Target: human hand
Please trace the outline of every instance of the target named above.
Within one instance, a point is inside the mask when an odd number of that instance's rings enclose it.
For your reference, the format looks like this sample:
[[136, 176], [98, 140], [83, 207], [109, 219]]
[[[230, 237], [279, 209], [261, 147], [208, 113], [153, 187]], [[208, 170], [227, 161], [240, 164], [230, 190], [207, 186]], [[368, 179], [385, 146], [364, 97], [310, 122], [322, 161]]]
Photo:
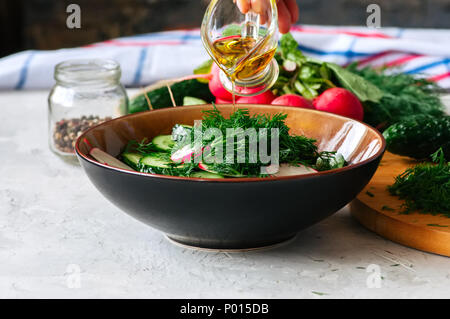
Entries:
[[[281, 33], [288, 33], [292, 25], [298, 20], [299, 16], [299, 9], [296, 0], [277, 0], [278, 13], [279, 17], [279, 29]], [[246, 13], [251, 10], [258, 14], [265, 15], [265, 11], [268, 5], [270, 0], [234, 0], [242, 13]]]

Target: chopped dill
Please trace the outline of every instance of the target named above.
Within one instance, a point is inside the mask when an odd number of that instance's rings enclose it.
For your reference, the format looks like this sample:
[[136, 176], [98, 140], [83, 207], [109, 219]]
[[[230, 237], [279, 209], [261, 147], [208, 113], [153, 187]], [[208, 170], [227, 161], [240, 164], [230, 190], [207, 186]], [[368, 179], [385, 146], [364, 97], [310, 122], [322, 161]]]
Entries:
[[388, 187], [388, 191], [393, 195], [398, 196], [406, 202], [402, 205], [404, 209], [402, 213], [407, 214], [417, 211], [424, 214], [441, 215], [450, 218], [450, 163], [445, 160], [442, 148], [430, 156], [434, 163], [422, 163], [408, 169], [397, 177], [394, 184]]

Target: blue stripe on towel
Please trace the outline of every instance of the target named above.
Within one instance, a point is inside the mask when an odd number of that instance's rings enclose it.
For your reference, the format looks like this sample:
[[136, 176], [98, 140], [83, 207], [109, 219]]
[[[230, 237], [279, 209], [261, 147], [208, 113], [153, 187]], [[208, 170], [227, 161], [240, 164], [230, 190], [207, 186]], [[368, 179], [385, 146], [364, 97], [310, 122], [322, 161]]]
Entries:
[[337, 55], [347, 57], [364, 57], [373, 55], [375, 53], [370, 53], [356, 52], [350, 49], [351, 50], [343, 51], [325, 51], [308, 47], [299, 44], [298, 48], [303, 51], [309, 53], [319, 55]]
[[354, 55], [355, 51], [354, 53], [353, 49], [357, 41], [357, 37], [353, 38], [351, 43], [350, 44], [348, 51], [347, 49], [348, 56], [347, 54], [348, 59], [347, 63], [351, 63], [353, 58], [355, 57]]
[[444, 59], [439, 61], [438, 61], [420, 66], [410, 70], [404, 72], [404, 73], [409, 74], [419, 73], [426, 70], [434, 67], [437, 66], [449, 63], [450, 59]]
[[27, 78], [29, 66], [32, 60], [36, 53], [33, 51], [32, 50], [26, 59], [20, 71], [19, 80], [15, 87], [16, 90], [20, 90], [24, 88]]
[[134, 86], [138, 86], [141, 81], [142, 73], [147, 55], [148, 47], [144, 47], [143, 49], [142, 47], [140, 54], [137, 67], [134, 78], [133, 83]]
[[151, 34], [145, 34], [137, 35], [130, 37], [119, 38], [122, 40], [131, 40], [136, 39], [143, 40], [141, 39], [158, 40], [182, 40], [186, 41], [193, 40], [200, 40], [201, 36], [198, 34], [194, 34], [188, 31], [186, 31], [183, 33], [180, 32], [176, 34], [165, 34], [161, 33]]

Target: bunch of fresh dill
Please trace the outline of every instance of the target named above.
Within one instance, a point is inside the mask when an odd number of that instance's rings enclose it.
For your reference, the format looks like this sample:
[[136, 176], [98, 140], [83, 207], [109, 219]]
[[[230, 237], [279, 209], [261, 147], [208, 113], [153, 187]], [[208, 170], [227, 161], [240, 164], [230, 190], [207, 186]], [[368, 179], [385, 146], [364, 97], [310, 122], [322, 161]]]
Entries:
[[426, 214], [431, 214], [436, 215], [441, 214], [450, 218], [450, 163], [445, 160], [443, 150], [441, 148], [431, 156], [434, 163], [422, 163], [408, 169], [403, 173], [396, 177], [395, 183], [387, 188], [392, 195], [396, 195], [405, 200], [404, 207], [404, 213], [410, 213], [416, 211]]
[[348, 70], [359, 75], [382, 90], [384, 94], [379, 103], [368, 102], [364, 103], [365, 113], [364, 121], [369, 124], [382, 130], [408, 116], [419, 114], [426, 114], [434, 116], [442, 116], [444, 113], [442, 103], [437, 92], [438, 86], [434, 83], [423, 78], [414, 77], [413, 75], [401, 73], [395, 74], [386, 74], [384, 69], [376, 70], [369, 67], [358, 69], [356, 63], [347, 66]]
[[[208, 170], [224, 176], [237, 177], [265, 177], [272, 173], [264, 169], [273, 164], [280, 164], [303, 165], [314, 168], [320, 171], [333, 169], [345, 166], [345, 161], [342, 156], [333, 152], [319, 152], [315, 140], [302, 136], [290, 135], [290, 130], [285, 122], [288, 115], [279, 113], [273, 115], [263, 114], [250, 115], [249, 109], [237, 109], [226, 119], [222, 114], [214, 105], [213, 109], [205, 111], [200, 125], [188, 128], [176, 124], [178, 138], [171, 134], [174, 145], [170, 152], [162, 152], [150, 141], [144, 138], [141, 142], [135, 141], [130, 141], [122, 154], [129, 153], [136, 153], [144, 157], [149, 156], [156, 156], [168, 167], [164, 168], [149, 166], [144, 163], [132, 163], [124, 156], [120, 157], [124, 162], [140, 172], [177, 176], [189, 176], [194, 172], [199, 170], [199, 162], [206, 165]], [[172, 156], [179, 151], [185, 151], [186, 149], [191, 159], [181, 163], [172, 161]], [[278, 143], [274, 146], [272, 142]]]
[[[204, 111], [201, 128], [202, 133], [211, 128], [218, 129], [222, 134], [222, 138], [218, 141], [215, 136], [206, 139], [203, 137], [201, 141], [197, 141], [202, 147], [211, 146], [222, 144], [223, 156], [220, 161], [214, 161], [207, 165], [214, 171], [226, 175], [261, 177], [266, 175], [260, 169], [270, 164], [261, 159], [259, 149], [259, 143], [260, 137], [267, 141], [267, 153], [275, 156], [275, 160], [279, 163], [301, 164], [309, 166], [315, 166], [317, 159], [321, 156], [315, 144], [316, 140], [301, 136], [289, 135], [290, 130], [285, 122], [287, 114], [276, 114], [271, 116], [266, 114], [260, 114], [250, 115], [248, 109], [237, 109], [226, 119], [216, 107], [211, 110]], [[258, 147], [257, 158], [251, 158], [249, 148], [249, 138], [244, 134], [246, 129], [254, 129], [257, 135]], [[279, 153], [272, 154], [271, 144], [272, 134], [272, 129], [277, 129], [278, 133]], [[231, 141], [227, 136], [227, 129], [240, 129], [241, 134], [236, 134]], [[233, 154], [226, 153], [227, 145], [230, 141], [233, 146]], [[237, 158], [240, 150], [245, 155], [245, 159], [238, 161]], [[191, 143], [195, 144], [195, 130], [192, 130]], [[213, 147], [210, 156], [215, 156]], [[229, 160], [231, 155], [234, 160]]]

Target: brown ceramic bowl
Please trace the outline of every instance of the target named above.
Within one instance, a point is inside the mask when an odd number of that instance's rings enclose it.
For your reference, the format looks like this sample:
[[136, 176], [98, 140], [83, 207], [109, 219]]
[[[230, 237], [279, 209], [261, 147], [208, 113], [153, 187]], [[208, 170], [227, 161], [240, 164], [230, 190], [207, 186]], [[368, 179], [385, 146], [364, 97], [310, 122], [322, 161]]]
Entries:
[[[267, 178], [244, 178], [213, 180], [154, 175], [114, 168], [99, 163], [89, 156], [89, 146], [83, 141], [88, 140], [90, 144], [114, 156], [118, 156], [129, 140], [140, 140], [162, 134], [169, 134], [174, 124], [191, 124], [202, 117], [202, 110], [211, 109], [211, 105], [160, 109], [126, 116], [106, 122], [87, 131], [77, 141], [76, 150], [80, 163], [91, 180], [102, 194], [125, 212], [145, 223], [167, 234], [169, 238], [178, 242], [199, 247], [223, 249], [240, 249], [253, 248], [275, 244], [293, 237], [301, 230], [329, 216], [350, 202], [365, 186], [376, 171], [385, 148], [385, 141], [378, 131], [358, 121], [324, 112], [300, 108], [264, 105], [239, 105], [252, 113], [269, 114], [284, 113], [288, 115], [286, 122], [293, 134], [300, 134], [316, 139], [320, 150], [335, 151], [342, 153], [350, 165], [341, 169], [305, 175]], [[217, 108], [227, 117], [232, 110], [232, 105], [221, 105]]]

